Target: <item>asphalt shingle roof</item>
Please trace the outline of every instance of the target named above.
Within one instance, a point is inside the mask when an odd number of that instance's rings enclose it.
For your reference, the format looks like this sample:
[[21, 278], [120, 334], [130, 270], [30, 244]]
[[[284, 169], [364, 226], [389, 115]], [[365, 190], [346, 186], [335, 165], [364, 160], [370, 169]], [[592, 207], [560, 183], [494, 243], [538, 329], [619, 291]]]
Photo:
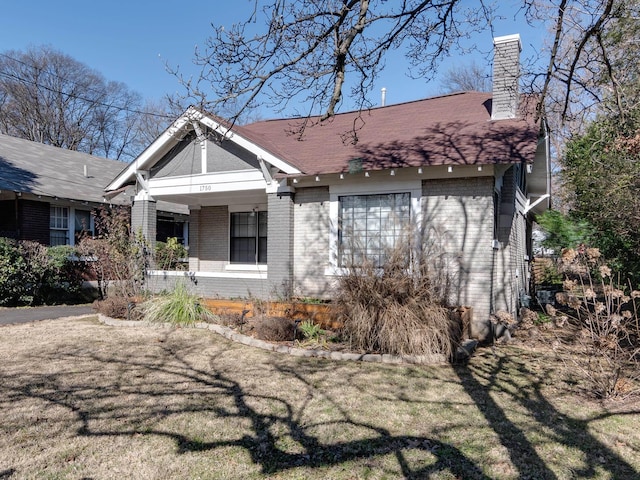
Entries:
[[[338, 114], [330, 119], [317, 124], [317, 118], [311, 118], [301, 137], [294, 133], [303, 120], [289, 119], [261, 121], [238, 128], [238, 132], [309, 175], [328, 173], [347, 172], [356, 162], [359, 169], [374, 170], [414, 166], [510, 163], [533, 162], [537, 145], [539, 129], [531, 117], [491, 121], [491, 93], [465, 92], [372, 109], [368, 111]], [[353, 142], [354, 134], [358, 142]]]
[[[29, 193], [46, 197], [101, 203], [105, 203], [105, 187], [129, 165], [126, 163], [47, 145], [6, 135], [0, 133], [0, 190]], [[188, 207], [163, 201], [157, 201], [158, 211], [188, 214]], [[122, 194], [109, 199], [107, 203], [122, 204], [130, 204], [129, 196]], [[87, 169], [87, 176], [85, 176], [85, 165]]]
[[[123, 162], [106, 159], [79, 152], [64, 149], [6, 135], [0, 133], [0, 190], [5, 190], [59, 198], [103, 203], [104, 187], [128, 165]], [[85, 165], [88, 170], [85, 178]]]

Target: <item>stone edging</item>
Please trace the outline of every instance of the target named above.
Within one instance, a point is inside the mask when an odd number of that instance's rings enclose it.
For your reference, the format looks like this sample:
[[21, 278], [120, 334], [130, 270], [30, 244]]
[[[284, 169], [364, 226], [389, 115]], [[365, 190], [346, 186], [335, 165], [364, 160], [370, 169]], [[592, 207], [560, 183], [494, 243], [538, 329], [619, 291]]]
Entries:
[[[404, 356], [385, 354], [362, 354], [346, 352], [307, 349], [275, 344], [261, 340], [239, 333], [228, 327], [216, 324], [202, 322], [196, 324], [194, 328], [208, 329], [230, 340], [244, 345], [278, 353], [283, 353], [298, 357], [312, 357], [343, 361], [356, 361], [391, 364], [450, 364], [444, 355]], [[119, 320], [98, 313], [99, 321], [105, 325], [130, 327], [139, 326], [150, 326], [162, 328], [173, 328], [169, 325], [165, 325], [143, 321]]]

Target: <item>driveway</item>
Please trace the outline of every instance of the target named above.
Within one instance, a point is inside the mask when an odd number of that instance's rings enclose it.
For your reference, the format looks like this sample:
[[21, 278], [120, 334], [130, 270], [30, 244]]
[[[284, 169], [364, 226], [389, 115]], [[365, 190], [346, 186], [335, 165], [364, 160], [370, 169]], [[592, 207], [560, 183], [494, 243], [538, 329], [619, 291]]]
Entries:
[[0, 308], [0, 325], [23, 323], [51, 319], [88, 315], [96, 313], [90, 304], [85, 305], [69, 305], [51, 306], [33, 307], [11, 308]]

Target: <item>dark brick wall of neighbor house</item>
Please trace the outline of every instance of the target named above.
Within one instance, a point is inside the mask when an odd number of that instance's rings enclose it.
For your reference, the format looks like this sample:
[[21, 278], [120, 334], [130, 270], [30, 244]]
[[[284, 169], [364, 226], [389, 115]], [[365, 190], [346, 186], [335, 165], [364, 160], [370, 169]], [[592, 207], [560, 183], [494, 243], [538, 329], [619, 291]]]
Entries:
[[49, 245], [50, 241], [49, 229], [50, 221], [50, 207], [49, 203], [43, 202], [39, 202], [28, 200], [20, 200], [18, 205], [19, 217], [19, 236], [21, 240], [30, 240], [37, 241], [45, 245]]
[[18, 232], [16, 215], [16, 200], [10, 200], [0, 201], [0, 237], [4, 237], [16, 239], [18, 238]]

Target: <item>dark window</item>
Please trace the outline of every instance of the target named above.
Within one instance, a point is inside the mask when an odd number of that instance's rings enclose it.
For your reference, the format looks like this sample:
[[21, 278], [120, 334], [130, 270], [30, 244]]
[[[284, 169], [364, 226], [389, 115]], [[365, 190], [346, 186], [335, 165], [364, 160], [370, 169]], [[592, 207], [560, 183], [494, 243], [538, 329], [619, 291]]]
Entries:
[[75, 227], [74, 236], [76, 245], [84, 236], [93, 236], [93, 230], [91, 224], [91, 214], [89, 211], [75, 210]]
[[156, 241], [167, 242], [167, 238], [175, 237], [180, 245], [185, 245], [184, 230], [185, 222], [172, 219], [173, 218], [158, 218], [157, 222]]
[[231, 263], [257, 264], [267, 264], [267, 211], [261, 211], [259, 212], [239, 212], [231, 213], [230, 256]]

